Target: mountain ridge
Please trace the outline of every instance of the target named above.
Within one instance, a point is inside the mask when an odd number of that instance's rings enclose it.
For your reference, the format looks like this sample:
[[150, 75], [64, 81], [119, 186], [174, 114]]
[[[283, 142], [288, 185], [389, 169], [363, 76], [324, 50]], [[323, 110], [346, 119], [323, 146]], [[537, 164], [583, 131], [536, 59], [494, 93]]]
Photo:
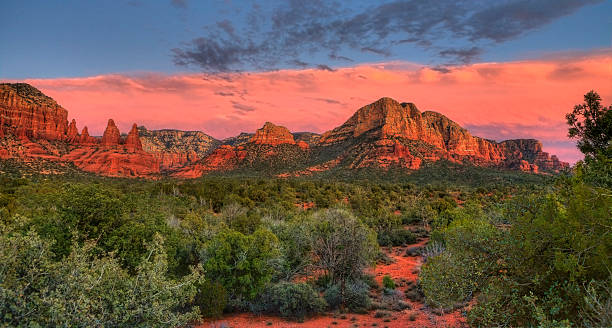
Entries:
[[499, 142], [474, 136], [467, 130], [441, 113], [430, 111], [421, 112], [415, 104], [407, 102], [400, 103], [387, 96], [360, 108], [341, 125], [322, 134], [307, 132], [291, 132], [285, 127], [267, 122], [258, 130], [222, 140], [218, 140], [200, 131], [185, 131], [173, 129], [150, 130], [135, 123], [127, 135], [122, 136], [113, 119], [109, 119], [103, 137], [90, 137], [86, 126], [79, 132], [75, 118], [68, 123], [68, 111], [37, 89], [27, 84], [1, 83], [0, 90], [0, 158], [17, 158], [26, 161], [33, 158], [73, 163], [82, 170], [102, 175], [157, 178], [164, 176], [194, 178], [212, 172], [225, 172], [235, 170], [270, 171], [279, 176], [294, 176], [315, 174], [332, 168], [349, 170], [370, 167], [385, 169], [396, 167], [405, 169], [407, 174], [418, 169], [425, 163], [443, 160], [474, 165], [539, 173], [556, 173], [570, 166], [543, 151], [541, 143], [534, 139], [512, 139]]

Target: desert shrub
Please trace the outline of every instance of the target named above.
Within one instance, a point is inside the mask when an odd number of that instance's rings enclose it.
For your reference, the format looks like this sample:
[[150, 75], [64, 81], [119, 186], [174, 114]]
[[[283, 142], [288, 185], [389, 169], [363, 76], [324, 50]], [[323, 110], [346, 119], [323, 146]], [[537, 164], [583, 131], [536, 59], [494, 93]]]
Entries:
[[113, 257], [92, 255], [93, 243], [87, 243], [83, 246], [74, 245], [70, 254], [56, 263], [50, 249], [50, 243], [41, 239], [36, 233], [32, 232], [25, 235], [6, 233], [0, 236], [0, 259], [3, 269], [0, 274], [0, 326], [55, 327], [84, 326], [141, 327], [176, 327], [198, 318], [197, 308], [189, 309], [188, 304], [192, 301], [196, 291], [195, 286], [202, 277], [197, 270], [179, 281], [166, 278], [167, 263], [161, 240], [158, 236], [148, 248], [149, 253], [137, 268], [135, 275], [130, 275]]
[[424, 298], [424, 296], [418, 285], [412, 281], [409, 281], [404, 292], [406, 298], [414, 302], [422, 302]]
[[218, 318], [222, 315], [227, 303], [227, 293], [224, 287], [218, 282], [206, 280], [196, 285], [198, 292], [196, 296], [194, 304], [196, 304], [200, 309], [202, 316], [209, 318]]
[[416, 257], [421, 255], [423, 248], [422, 246], [411, 246], [413, 247], [408, 247], [405, 252], [405, 256], [412, 257]]
[[390, 231], [382, 231], [378, 233], [377, 242], [382, 246], [399, 246], [409, 244], [416, 242], [416, 238], [412, 232], [402, 227], [392, 228]]
[[391, 213], [379, 212], [365, 220], [366, 224], [376, 232], [378, 244], [381, 246], [400, 246], [406, 244], [414, 243], [416, 241], [416, 237], [408, 230], [402, 226], [402, 218]]
[[585, 295], [585, 303], [581, 312], [582, 324], [586, 327], [592, 328], [599, 327], [608, 327], [612, 326], [612, 275], [607, 282], [601, 281], [593, 281], [588, 284]]
[[312, 218], [313, 226], [311, 233], [311, 246], [315, 260], [314, 264], [315, 268], [323, 271], [330, 279], [332, 283], [339, 283], [342, 287], [346, 281], [359, 278], [365, 268], [372, 264], [378, 250], [375, 238], [375, 234], [348, 211], [339, 209], [316, 211]]
[[430, 306], [452, 309], [470, 298], [474, 293], [484, 282], [492, 270], [492, 264], [489, 259], [484, 256], [480, 251], [487, 251], [487, 247], [494, 247], [498, 232], [496, 228], [481, 220], [462, 220], [453, 222], [446, 232], [445, 236], [449, 250], [432, 257], [428, 257], [426, 263], [422, 268], [420, 279], [420, 284]]
[[471, 324], [477, 326], [519, 326], [580, 324], [580, 313], [588, 317], [587, 281], [604, 282], [609, 276], [607, 268], [612, 267], [612, 239], [609, 238], [612, 206], [612, 198], [607, 190], [590, 187], [576, 177], [569, 180], [563, 180], [552, 190], [546, 193], [512, 199], [505, 210], [506, 220], [511, 224], [497, 227], [479, 218], [453, 220], [442, 232], [446, 249], [438, 255], [428, 258], [422, 269], [420, 282], [428, 304], [446, 309], [459, 305], [477, 295], [477, 301], [467, 316]]
[[347, 307], [350, 311], [359, 313], [367, 311], [371, 307], [372, 302], [369, 296], [369, 289], [367, 284], [360, 280], [355, 281], [348, 281], [345, 286], [343, 294], [340, 284], [335, 284], [328, 287], [324, 293], [324, 297], [330, 309], [335, 309], [343, 305]]
[[351, 281], [347, 282], [345, 287], [344, 294], [343, 302], [347, 307], [350, 310], [354, 312], [362, 312], [369, 309], [371, 304], [371, 300], [369, 296], [368, 287], [364, 282], [359, 280], [357, 281]]
[[402, 296], [402, 292], [398, 290], [390, 289], [385, 289], [382, 295], [380, 302], [380, 307], [389, 310], [396, 311], [400, 311], [411, 308], [410, 304], [403, 301]]
[[311, 250], [312, 252], [310, 237], [310, 227], [301, 217], [290, 221], [280, 221], [268, 219], [267, 225], [278, 238], [280, 243], [281, 259], [281, 264], [275, 275], [275, 279], [290, 281], [297, 275], [307, 273], [308, 267], [312, 264]]
[[383, 287], [386, 289], [394, 290], [396, 287], [394, 280], [388, 275], [385, 275], [382, 280]]
[[274, 261], [280, 254], [278, 247], [278, 241], [275, 235], [268, 230], [259, 229], [249, 236], [236, 231], [228, 229], [218, 233], [207, 245], [202, 255], [202, 262], [208, 278], [221, 283], [228, 293], [229, 298], [242, 298], [251, 299], [260, 293], [271, 279], [274, 272]]
[[265, 312], [269, 313], [278, 314], [284, 317], [299, 319], [320, 313], [325, 309], [327, 305], [325, 301], [311, 285], [304, 283], [281, 282], [267, 288], [263, 294], [260, 301]]
[[359, 279], [362, 281], [367, 284], [369, 288], [375, 290], [379, 290], [381, 286], [380, 286], [376, 280], [374, 275], [372, 274], [365, 274]]
[[391, 315], [391, 313], [387, 311], [383, 310], [377, 310], [374, 315], [375, 318], [379, 318], [390, 317]]
[[326, 301], [330, 309], [335, 309], [339, 307], [342, 303], [342, 297], [340, 289], [340, 286], [336, 285], [330, 285], [324, 292], [324, 298]]

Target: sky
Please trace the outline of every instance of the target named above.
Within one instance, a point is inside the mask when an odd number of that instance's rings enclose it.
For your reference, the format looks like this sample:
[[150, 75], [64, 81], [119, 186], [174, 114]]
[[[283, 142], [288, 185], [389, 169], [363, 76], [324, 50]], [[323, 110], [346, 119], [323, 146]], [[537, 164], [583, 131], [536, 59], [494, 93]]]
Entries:
[[221, 139], [243, 132], [252, 132], [268, 120], [295, 131], [323, 132], [343, 123], [355, 110], [384, 96], [415, 104], [421, 110], [436, 110], [469, 129], [472, 134], [491, 139], [535, 138], [543, 141], [545, 150], [573, 163], [582, 157], [569, 139], [563, 116], [591, 89], [598, 91], [607, 105], [612, 97], [612, 0], [486, 0], [282, 1], [188, 0], [64, 1], [22, 0], [2, 3], [0, 13], [0, 81], [25, 81], [42, 90], [67, 109], [79, 128], [87, 125], [91, 134], [101, 135], [108, 118], [114, 118], [123, 132], [134, 122], [152, 129], [165, 128], [199, 130]]

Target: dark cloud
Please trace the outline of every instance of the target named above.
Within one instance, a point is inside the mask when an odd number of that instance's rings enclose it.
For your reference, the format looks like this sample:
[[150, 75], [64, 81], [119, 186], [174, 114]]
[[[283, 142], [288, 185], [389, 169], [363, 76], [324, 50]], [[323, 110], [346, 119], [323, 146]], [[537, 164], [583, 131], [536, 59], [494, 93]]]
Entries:
[[225, 97], [229, 97], [234, 96], [234, 93], [232, 92], [223, 92], [219, 91], [221, 92], [215, 92], [216, 95], [224, 96]]
[[309, 65], [309, 64], [303, 61], [296, 59], [294, 60], [289, 61], [289, 63], [295, 66], [302, 68], [308, 67]]
[[232, 106], [240, 112], [244, 113], [245, 112], [251, 112], [256, 110], [256, 108], [252, 106], [243, 104], [235, 101], [232, 101]]
[[430, 68], [433, 69], [431, 70], [437, 71], [444, 74], [452, 72], [452, 70], [447, 67], [443, 66], [435, 66]]
[[322, 70], [331, 71], [329, 72], [334, 72], [335, 70], [329, 66], [327, 65], [322, 64], [318, 64], [317, 67], [317, 69]]
[[323, 102], [330, 104], [341, 104], [341, 102], [337, 100], [333, 99], [325, 98], [311, 98], [311, 99]]
[[552, 72], [549, 75], [550, 78], [557, 79], [570, 79], [579, 77], [584, 74], [584, 70], [580, 67], [571, 65], [563, 65], [559, 67], [558, 67]]
[[278, 68], [279, 63], [287, 63], [302, 67], [304, 55], [323, 54], [334, 60], [348, 60], [342, 53], [348, 50], [365, 52], [382, 57], [393, 55], [401, 45], [412, 44], [431, 53], [434, 62], [449, 64], [463, 64], [473, 62], [489, 45], [514, 39], [543, 26], [584, 6], [599, 3], [605, 0], [443, 0], [433, 1], [411, 0], [392, 0], [361, 8], [346, 7], [350, 2], [288, 0], [268, 12], [255, 5], [247, 16], [247, 25], [238, 28], [231, 21], [222, 20], [209, 26], [206, 35], [188, 42], [181, 48], [173, 49], [175, 64], [184, 66], [192, 65], [211, 72], [249, 70], [268, 70]]
[[333, 60], [343, 61], [354, 62], [354, 60], [350, 58], [343, 56], [339, 56], [335, 54], [331, 53], [333, 54], [329, 54], [328, 57]]
[[482, 54], [483, 50], [480, 48], [475, 46], [470, 48], [464, 49], [446, 49], [439, 52], [440, 57], [445, 58], [450, 58], [451, 64], [460, 63], [466, 64], [471, 62], [480, 55]]
[[379, 55], [387, 57], [391, 55], [389, 51], [388, 50], [372, 48], [373, 47], [364, 47], [360, 50], [364, 52], [370, 52]]

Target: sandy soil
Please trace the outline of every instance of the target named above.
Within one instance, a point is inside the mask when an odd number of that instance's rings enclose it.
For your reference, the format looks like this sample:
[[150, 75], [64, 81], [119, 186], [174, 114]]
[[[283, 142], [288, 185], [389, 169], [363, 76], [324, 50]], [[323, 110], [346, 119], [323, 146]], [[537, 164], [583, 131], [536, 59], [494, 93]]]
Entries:
[[[197, 328], [263, 327], [284, 328], [300, 327], [307, 328], [332, 327], [379, 327], [383, 328], [418, 327], [467, 327], [465, 319], [459, 311], [441, 315], [436, 315], [427, 307], [423, 304], [404, 299], [412, 308], [396, 312], [391, 312], [391, 316], [384, 318], [375, 318], [375, 310], [365, 314], [346, 314], [332, 313], [307, 319], [301, 323], [286, 320], [273, 316], [246, 314], [236, 314], [228, 315], [219, 320], [200, 323]], [[386, 253], [395, 261], [389, 265], [379, 264], [371, 271], [375, 276], [377, 281], [381, 283], [383, 276], [388, 274], [399, 284], [398, 289], [403, 292], [406, 287], [404, 282], [411, 281], [416, 282], [422, 262], [421, 257], [404, 257], [406, 248], [425, 245], [426, 240], [422, 240], [417, 243], [406, 247], [395, 247], [391, 250], [385, 249]]]

